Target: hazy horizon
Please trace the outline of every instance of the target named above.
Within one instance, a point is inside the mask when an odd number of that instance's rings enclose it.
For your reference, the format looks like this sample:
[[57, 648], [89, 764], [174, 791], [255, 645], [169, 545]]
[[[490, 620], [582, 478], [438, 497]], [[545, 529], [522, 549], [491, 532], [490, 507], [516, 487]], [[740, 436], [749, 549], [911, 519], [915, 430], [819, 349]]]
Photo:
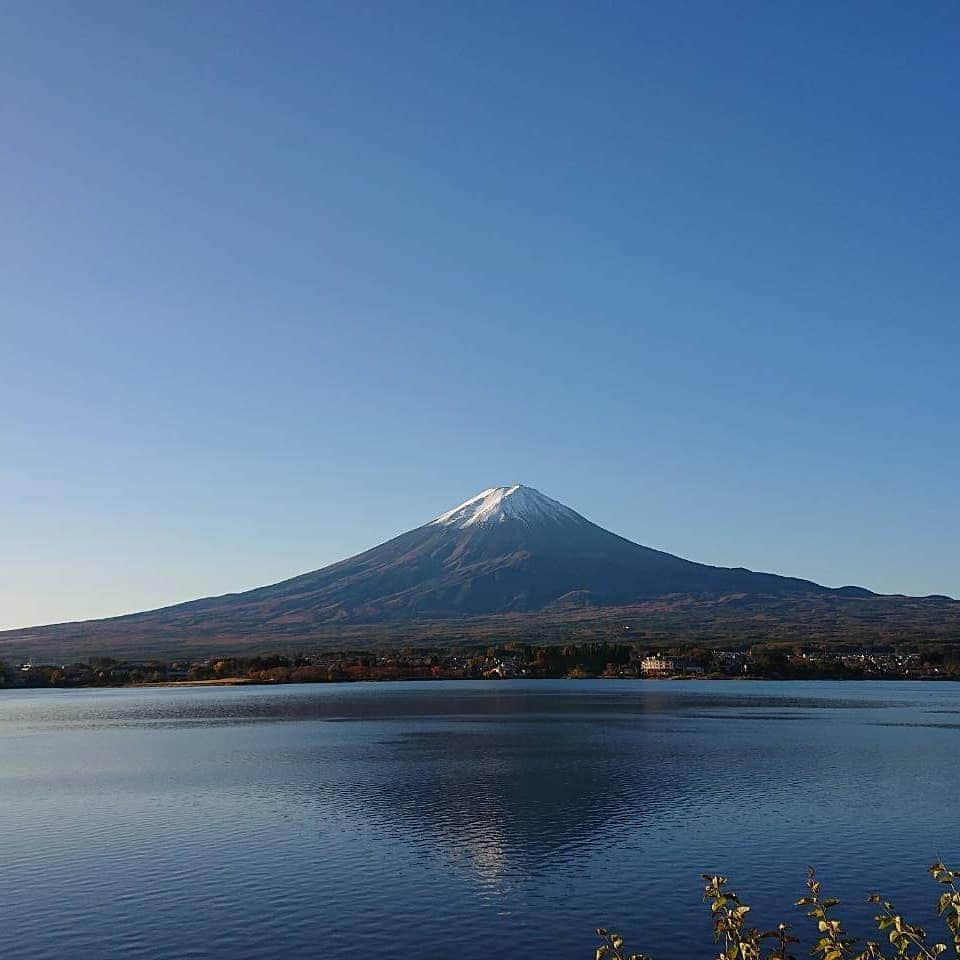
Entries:
[[960, 595], [956, 358], [960, 349], [960, 231], [957, 39], [960, 10], [893, 5], [791, 10], [762, 5], [492, 4], [480, 7], [284, 4], [274, 9], [216, 2], [188, 8], [115, 3], [12, 5], [0, 12], [7, 149], [1, 153], [0, 294], [0, 629], [117, 615], [268, 584], [348, 557], [422, 523], [493, 484], [528, 484], [623, 537], [691, 559], [891, 593]]

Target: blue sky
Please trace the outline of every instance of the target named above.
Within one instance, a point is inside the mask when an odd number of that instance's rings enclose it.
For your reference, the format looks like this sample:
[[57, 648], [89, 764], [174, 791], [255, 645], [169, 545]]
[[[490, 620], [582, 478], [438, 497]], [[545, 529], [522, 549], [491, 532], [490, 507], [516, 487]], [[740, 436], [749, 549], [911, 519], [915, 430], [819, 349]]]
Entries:
[[216, 3], [8, 3], [0, 11], [0, 543], [0, 627], [108, 615], [266, 583], [334, 561], [422, 522], [490, 484], [526, 482], [631, 539], [700, 560], [911, 593], [960, 593], [957, 402], [960, 343], [960, 119], [958, 113], [960, 14], [954, 4], [852, 3]]

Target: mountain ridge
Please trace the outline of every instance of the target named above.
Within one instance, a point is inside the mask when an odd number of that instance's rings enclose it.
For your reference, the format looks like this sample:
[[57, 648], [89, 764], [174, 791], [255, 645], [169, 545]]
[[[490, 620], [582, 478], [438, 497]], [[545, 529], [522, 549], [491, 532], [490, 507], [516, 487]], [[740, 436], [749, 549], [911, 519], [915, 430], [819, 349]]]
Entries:
[[[667, 598], [688, 598], [705, 606], [724, 597], [743, 596], [758, 610], [785, 602], [879, 601], [881, 597], [859, 586], [832, 588], [808, 580], [732, 567], [706, 565], [638, 544], [596, 525], [572, 509], [530, 487], [516, 484], [489, 488], [422, 525], [345, 560], [262, 587], [103, 619], [40, 626], [0, 633], [0, 651], [26, 645], [82, 650], [119, 644], [170, 649], [200, 641], [243, 644], [271, 636], [304, 644], [339, 632], [354, 635], [365, 627], [376, 633], [407, 633], [419, 623], [437, 624], [508, 617], [548, 620], [578, 611], [635, 607]], [[925, 602], [917, 598], [903, 598], [914, 604]]]

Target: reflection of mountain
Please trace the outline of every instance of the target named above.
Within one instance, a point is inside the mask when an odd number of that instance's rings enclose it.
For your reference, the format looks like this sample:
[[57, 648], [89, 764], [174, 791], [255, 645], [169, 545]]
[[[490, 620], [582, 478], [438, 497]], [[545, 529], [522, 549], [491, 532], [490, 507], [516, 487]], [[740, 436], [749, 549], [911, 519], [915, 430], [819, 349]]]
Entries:
[[[692, 691], [679, 684], [530, 682], [509, 682], [442, 686], [400, 684], [365, 688], [334, 697], [294, 698], [301, 704], [289, 714], [363, 720], [361, 735], [352, 739], [349, 759], [336, 753], [337, 777], [331, 777], [323, 763], [312, 769], [317, 782], [302, 785], [304, 797], [322, 796], [326, 809], [347, 810], [410, 847], [419, 847], [461, 864], [481, 882], [498, 888], [537, 875], [569, 872], [571, 862], [595, 860], [607, 850], [640, 849], [642, 856], [663, 857], [659, 844], [675, 841], [717, 806], [739, 811], [746, 791], [758, 790], [787, 804], [796, 784], [777, 765], [786, 738], [805, 751], [809, 721], [819, 709], [845, 710], [865, 707], [852, 687], [849, 698], [824, 700], [811, 688], [810, 695], [745, 693], [733, 682], [718, 692], [701, 683]], [[767, 737], [757, 731], [759, 724], [778, 733]]]
[[692, 749], [678, 738], [669, 713], [659, 714], [665, 700], [655, 695], [621, 697], [614, 707], [605, 696], [576, 698], [508, 692], [460, 700], [464, 714], [416, 729], [405, 728], [399, 736], [376, 744], [377, 765], [362, 764], [362, 776], [341, 785], [344, 803], [358, 804], [382, 827], [405, 837], [430, 837], [453, 858], [467, 857], [473, 871], [485, 882], [496, 882], [517, 871], [526, 874], [540, 864], [575, 856], [606, 834], [612, 841], [626, 832], [642, 831], [644, 824], [682, 801], [681, 793], [691, 787], [661, 776], [664, 769], [676, 763], [678, 751]]

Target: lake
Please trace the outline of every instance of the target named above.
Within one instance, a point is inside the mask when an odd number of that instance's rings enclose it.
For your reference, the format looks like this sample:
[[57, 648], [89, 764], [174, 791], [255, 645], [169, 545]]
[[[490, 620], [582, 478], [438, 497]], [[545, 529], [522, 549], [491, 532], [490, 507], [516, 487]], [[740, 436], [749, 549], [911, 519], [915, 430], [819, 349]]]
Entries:
[[725, 872], [765, 928], [784, 918], [807, 924], [797, 907], [807, 864], [817, 865], [826, 893], [851, 901], [845, 915], [859, 933], [871, 912], [861, 901], [875, 886], [926, 923], [938, 889], [924, 870], [939, 855], [960, 868], [960, 833], [956, 828], [960, 778], [960, 684], [807, 682], [501, 681], [220, 688], [0, 691], [0, 924], [3, 958], [290, 958], [403, 957], [483, 960], [511, 956], [592, 959], [598, 924], [623, 931], [628, 947], [665, 958], [713, 957], [708, 913], [700, 901], [702, 872]]

